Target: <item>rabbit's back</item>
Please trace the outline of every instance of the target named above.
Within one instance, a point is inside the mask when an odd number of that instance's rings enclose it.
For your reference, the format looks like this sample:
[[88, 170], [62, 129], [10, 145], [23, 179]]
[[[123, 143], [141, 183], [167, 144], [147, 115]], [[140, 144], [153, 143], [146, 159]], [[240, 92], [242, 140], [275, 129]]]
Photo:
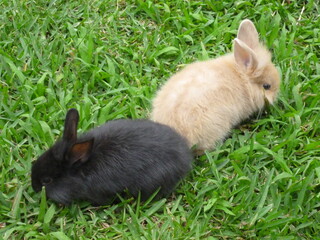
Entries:
[[201, 62], [191, 64], [168, 80], [155, 98], [153, 104], [153, 109], [151, 118], [156, 121], [171, 126], [188, 139], [189, 146], [196, 144], [198, 149], [205, 149], [212, 148], [212, 143], [221, 140], [226, 137], [231, 127], [238, 123], [243, 117], [251, 113], [252, 106], [247, 106], [243, 103], [250, 103], [250, 92], [244, 80], [239, 79], [233, 58], [230, 54], [217, 59]]
[[[160, 187], [159, 196], [164, 196], [170, 193], [173, 189], [178, 181], [184, 177], [191, 168], [192, 157], [185, 139], [168, 126], [160, 124], [147, 120], [127, 120], [124, 119], [111, 121], [102, 126], [94, 129], [81, 138], [90, 138], [93, 134], [95, 137], [95, 143], [92, 156], [92, 162], [88, 161], [88, 165], [81, 169], [89, 177], [87, 183], [88, 189], [93, 188], [95, 191], [100, 188], [102, 192], [106, 192], [110, 195], [120, 192], [127, 188], [131, 194], [136, 195], [141, 191], [142, 198], [148, 197]], [[101, 182], [102, 186], [99, 186]]]

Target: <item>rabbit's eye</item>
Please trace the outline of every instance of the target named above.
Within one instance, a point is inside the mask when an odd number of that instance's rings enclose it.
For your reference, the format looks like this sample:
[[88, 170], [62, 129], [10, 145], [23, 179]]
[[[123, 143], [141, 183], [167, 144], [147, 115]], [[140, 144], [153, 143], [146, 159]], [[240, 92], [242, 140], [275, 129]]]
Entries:
[[44, 178], [41, 180], [42, 185], [47, 185], [51, 183], [52, 182], [52, 178], [48, 177]]
[[269, 90], [271, 87], [271, 85], [266, 83], [264, 85], [263, 83], [263, 87], [265, 90]]

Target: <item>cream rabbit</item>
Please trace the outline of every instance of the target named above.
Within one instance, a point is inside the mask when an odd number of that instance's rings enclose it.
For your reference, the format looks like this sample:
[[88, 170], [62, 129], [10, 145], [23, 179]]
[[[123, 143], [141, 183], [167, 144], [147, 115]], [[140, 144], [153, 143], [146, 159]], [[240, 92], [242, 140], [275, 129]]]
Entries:
[[264, 108], [266, 102], [272, 104], [276, 98], [280, 83], [280, 77], [277, 70], [271, 61], [271, 54], [259, 41], [258, 33], [253, 23], [249, 20], [243, 20], [240, 25], [237, 37], [234, 41], [234, 52], [220, 57], [216, 59], [194, 63], [187, 66], [182, 70], [171, 77], [158, 93], [153, 102], [153, 108], [151, 117], [154, 121], [169, 125], [174, 128], [186, 138], [190, 147], [196, 145], [197, 152], [201, 152], [205, 150], [213, 149], [218, 141], [223, 141], [233, 127], [249, 117], [254, 113]]

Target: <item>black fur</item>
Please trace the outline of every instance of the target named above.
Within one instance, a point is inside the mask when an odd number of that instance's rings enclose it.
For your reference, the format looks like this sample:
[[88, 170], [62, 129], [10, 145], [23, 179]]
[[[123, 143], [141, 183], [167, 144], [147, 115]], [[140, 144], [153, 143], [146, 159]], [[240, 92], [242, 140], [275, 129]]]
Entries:
[[37, 193], [45, 185], [47, 197], [59, 203], [68, 204], [75, 200], [85, 200], [97, 205], [101, 205], [112, 202], [116, 195], [127, 191], [134, 196], [138, 195], [140, 190], [142, 201], [159, 189], [158, 197], [162, 197], [171, 193], [175, 186], [188, 172], [191, 168], [192, 156], [185, 139], [169, 127], [149, 120], [114, 120], [92, 130], [77, 138], [78, 111], [71, 109], [67, 113], [63, 138], [47, 151], [39, 157], [32, 167], [32, 187]]

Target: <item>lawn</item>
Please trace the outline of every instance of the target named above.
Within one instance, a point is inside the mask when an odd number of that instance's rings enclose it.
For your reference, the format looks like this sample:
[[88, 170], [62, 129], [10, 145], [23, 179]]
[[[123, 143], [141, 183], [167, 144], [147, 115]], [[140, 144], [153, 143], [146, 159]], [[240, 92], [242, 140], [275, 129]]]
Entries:
[[[0, 18], [0, 204], [0, 239], [233, 239], [320, 239], [320, 61], [320, 9], [318, 1], [215, 1], [158, 1], [46, 0], [2, 0]], [[151, 110], [151, 102], [157, 90], [174, 73], [188, 63], [215, 57], [230, 52], [240, 21], [248, 17], [255, 23], [261, 38], [273, 53], [273, 60], [281, 72], [282, 83], [278, 101], [261, 115], [255, 116], [235, 129], [227, 140], [213, 151], [195, 159], [193, 170], [169, 198], [156, 201], [140, 202], [133, 199], [126, 199], [113, 206], [93, 207], [84, 202], [77, 203], [64, 207], [47, 200], [44, 194], [35, 193], [31, 188], [30, 169], [33, 161], [61, 135], [66, 111], [73, 106], [80, 111], [79, 133], [112, 119], [125, 118], [148, 118]]]

